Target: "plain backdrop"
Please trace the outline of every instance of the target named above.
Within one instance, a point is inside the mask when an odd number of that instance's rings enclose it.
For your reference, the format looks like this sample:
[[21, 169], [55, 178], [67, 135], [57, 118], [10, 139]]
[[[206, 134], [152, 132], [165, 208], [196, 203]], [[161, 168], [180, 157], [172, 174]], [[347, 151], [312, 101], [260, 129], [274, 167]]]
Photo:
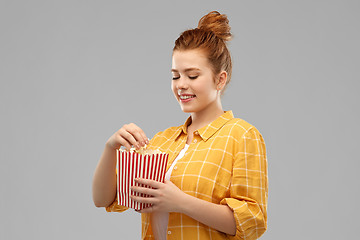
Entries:
[[354, 239], [357, 235], [360, 195], [359, 176], [359, 129], [360, 2], [343, 0], [313, 1], [142, 1], [16, 1], [1, 0], [0, 5], [0, 131], [0, 184], [1, 188], [0, 221], [0, 239], [140, 239], [140, 215], [130, 210], [122, 214], [110, 213], [93, 205], [91, 193], [92, 176], [107, 139], [124, 124], [133, 122], [140, 126], [150, 138], [157, 132], [183, 123], [189, 115], [182, 112], [171, 91], [171, 56], [174, 42], [182, 31], [196, 27], [199, 19], [213, 9], [228, 15], [234, 38], [229, 45], [233, 59], [233, 78], [223, 98], [223, 110], [232, 110], [236, 117], [244, 119], [258, 128], [266, 142], [269, 167], [268, 229], [262, 238], [267, 240], [290, 239]]

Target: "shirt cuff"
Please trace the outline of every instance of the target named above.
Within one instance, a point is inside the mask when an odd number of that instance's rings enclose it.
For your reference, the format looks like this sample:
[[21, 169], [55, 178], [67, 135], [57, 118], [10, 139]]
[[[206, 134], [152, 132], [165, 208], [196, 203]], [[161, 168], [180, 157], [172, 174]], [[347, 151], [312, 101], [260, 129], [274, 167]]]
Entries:
[[105, 208], [107, 212], [122, 212], [127, 210], [128, 209], [130, 208], [123, 206], [122, 206], [118, 204], [118, 199], [116, 196], [116, 198], [112, 204]]
[[263, 214], [259, 213], [254, 216], [252, 212], [249, 208], [248, 204], [252, 205], [256, 203], [250, 203], [242, 201], [232, 198], [226, 198], [221, 200], [220, 204], [228, 206], [233, 211], [236, 224], [236, 232], [235, 236], [227, 234], [228, 238], [234, 240], [244, 239], [248, 240], [257, 239], [266, 231], [266, 221], [262, 218]]

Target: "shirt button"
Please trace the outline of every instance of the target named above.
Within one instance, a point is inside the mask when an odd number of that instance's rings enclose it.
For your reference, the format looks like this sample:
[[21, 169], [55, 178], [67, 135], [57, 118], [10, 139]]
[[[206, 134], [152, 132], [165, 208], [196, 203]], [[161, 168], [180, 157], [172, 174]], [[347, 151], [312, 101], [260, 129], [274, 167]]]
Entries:
[[171, 234], [171, 231], [168, 231], [168, 234]]
[[173, 166], [175, 167], [172, 169], [176, 170], [177, 168], [177, 166]]
[[199, 135], [199, 134], [196, 130], [195, 135]]
[[198, 141], [195, 139], [194, 142], [195, 143]]

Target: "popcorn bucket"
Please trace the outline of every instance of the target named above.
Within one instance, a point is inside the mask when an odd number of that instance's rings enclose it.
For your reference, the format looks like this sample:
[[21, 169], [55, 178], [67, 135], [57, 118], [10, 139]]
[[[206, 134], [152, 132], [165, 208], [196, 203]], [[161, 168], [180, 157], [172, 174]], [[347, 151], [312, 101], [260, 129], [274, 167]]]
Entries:
[[120, 149], [117, 152], [117, 168], [118, 172], [117, 179], [117, 184], [118, 204], [124, 206], [138, 210], [145, 208], [150, 207], [151, 204], [139, 203], [134, 201], [129, 197], [132, 195], [144, 197], [149, 197], [149, 195], [137, 193], [133, 191], [131, 191], [130, 187], [135, 185], [137, 186], [148, 187], [141, 184], [135, 183], [134, 178], [140, 178], [149, 179], [161, 182], [164, 182], [168, 157], [168, 153], [161, 153], [160, 151], [144, 150], [137, 152], [133, 150], [127, 151]]

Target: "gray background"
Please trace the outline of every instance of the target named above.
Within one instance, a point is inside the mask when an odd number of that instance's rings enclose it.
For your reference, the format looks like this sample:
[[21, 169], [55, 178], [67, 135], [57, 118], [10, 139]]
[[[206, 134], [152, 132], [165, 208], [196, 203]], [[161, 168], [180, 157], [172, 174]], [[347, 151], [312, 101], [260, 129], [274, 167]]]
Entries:
[[262, 239], [348, 239], [356, 237], [359, 220], [359, 179], [357, 175], [359, 167], [359, 124], [360, 9], [360, 1], [283, 1], [150, 1], [126, 3], [119, 1], [0, 1], [0, 101], [1, 115], [0, 154], [1, 158], [0, 179], [1, 193], [0, 216], [0, 239], [140, 239], [140, 216], [131, 210], [121, 214], [110, 214], [93, 206], [91, 195], [92, 176], [106, 140], [125, 123], [133, 122], [142, 127], [149, 137], [170, 126], [182, 124], [188, 115], [182, 112], [170, 90], [171, 51], [175, 40], [182, 31], [196, 26], [199, 18], [213, 9], [228, 15], [234, 36], [230, 46], [234, 62], [233, 79], [223, 99], [224, 109], [233, 111], [237, 117], [242, 118], [256, 126], [266, 139], [269, 167], [269, 186], [268, 230]]

